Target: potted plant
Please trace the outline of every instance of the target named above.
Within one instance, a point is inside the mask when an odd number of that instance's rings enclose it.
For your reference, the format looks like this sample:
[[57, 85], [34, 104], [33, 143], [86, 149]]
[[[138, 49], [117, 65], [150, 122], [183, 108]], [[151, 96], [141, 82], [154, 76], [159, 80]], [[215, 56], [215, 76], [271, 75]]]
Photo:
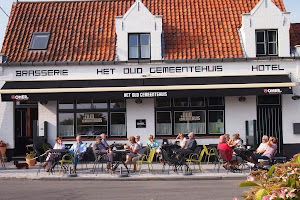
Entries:
[[5, 156], [6, 150], [8, 143], [4, 143], [1, 139], [0, 144], [0, 152], [2, 156]]
[[300, 199], [300, 154], [296, 154], [291, 161], [283, 164], [278, 164], [271, 167], [269, 171], [254, 171], [250, 172], [250, 176], [247, 179], [247, 181], [240, 184], [240, 187], [245, 187], [250, 186], [254, 187], [249, 191], [244, 193], [243, 197], [247, 200], [253, 200], [251, 199], [260, 200], [296, 200]]
[[36, 153], [28, 153], [30, 154], [26, 153], [26, 162], [30, 168], [31, 167], [34, 166], [36, 162]]

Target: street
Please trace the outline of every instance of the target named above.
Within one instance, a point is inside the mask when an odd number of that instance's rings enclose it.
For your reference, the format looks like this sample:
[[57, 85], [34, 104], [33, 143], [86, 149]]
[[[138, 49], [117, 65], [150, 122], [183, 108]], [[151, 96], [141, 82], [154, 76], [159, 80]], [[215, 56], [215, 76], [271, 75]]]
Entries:
[[46, 180], [42, 181], [32, 180], [0, 180], [1, 187], [0, 188], [1, 200], [14, 199], [41, 199], [45, 200], [62, 199], [66, 200], [83, 199], [103, 199], [130, 200], [135, 199], [158, 200], [188, 199], [219, 200], [231, 200], [235, 197], [239, 197], [241, 199], [242, 192], [250, 188], [239, 188], [238, 184], [244, 180], [202, 180], [180, 181], [97, 181], [52, 181]]

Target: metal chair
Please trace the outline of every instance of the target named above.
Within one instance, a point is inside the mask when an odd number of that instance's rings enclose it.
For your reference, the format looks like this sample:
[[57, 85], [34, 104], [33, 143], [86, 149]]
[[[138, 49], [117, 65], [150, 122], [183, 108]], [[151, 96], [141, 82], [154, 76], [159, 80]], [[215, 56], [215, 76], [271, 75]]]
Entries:
[[204, 162], [205, 160], [206, 162], [206, 158], [208, 158], [207, 161], [207, 166], [209, 162], [211, 156], [216, 156], [216, 154], [214, 148], [207, 148], [204, 144], [203, 146], [203, 150], [204, 150], [206, 155], [205, 156]]
[[[140, 160], [136, 161], [137, 164], [140, 164], [140, 170], [139, 175], [140, 175], [142, 167], [143, 162], [144, 163], [148, 164], [148, 168], [150, 173], [150, 169], [149, 164], [151, 164], [153, 174], [155, 174], [154, 172], [152, 163], [154, 155], [156, 151], [155, 149], [152, 149], [148, 155], [146, 155], [142, 156]], [[144, 160], [145, 159], [147, 160]]]
[[[74, 156], [70, 153], [65, 154], [62, 158], [63, 159], [58, 162], [61, 163], [61, 168], [60, 166], [59, 175], [61, 172], [63, 167], [64, 169], [65, 167], [65, 171], [67, 171], [69, 167], [70, 164], [72, 164], [73, 168], [73, 173], [76, 173], [76, 169], [74, 167], [74, 160], [77, 154], [78, 150], [77, 149], [74, 155]], [[67, 164], [67, 166], [64, 166], [64, 164]]]
[[198, 163], [200, 172], [204, 173], [203, 172], [202, 166], [201, 164], [203, 156], [204, 156], [205, 150], [203, 149], [200, 154], [194, 153], [190, 154], [189, 159], [185, 160], [188, 162], [188, 167], [190, 170], [190, 164], [193, 163]]

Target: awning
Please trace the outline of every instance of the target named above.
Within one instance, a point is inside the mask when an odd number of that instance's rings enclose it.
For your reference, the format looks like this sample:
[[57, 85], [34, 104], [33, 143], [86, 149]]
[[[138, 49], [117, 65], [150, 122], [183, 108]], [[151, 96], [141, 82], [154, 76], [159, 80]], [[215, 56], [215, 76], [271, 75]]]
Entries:
[[177, 97], [218, 96], [236, 96], [282, 94], [292, 94], [292, 87], [297, 85], [290, 80], [289, 75], [256, 75], [254, 76], [233, 76], [211, 77], [194, 77], [172, 78], [155, 78], [133, 79], [120, 79], [98, 80], [71, 80], [49, 81], [7, 81], [2, 88], [0, 92], [2, 97], [2, 101], [26, 100], [35, 101], [68, 100], [85, 100], [98, 99], [121, 98]]

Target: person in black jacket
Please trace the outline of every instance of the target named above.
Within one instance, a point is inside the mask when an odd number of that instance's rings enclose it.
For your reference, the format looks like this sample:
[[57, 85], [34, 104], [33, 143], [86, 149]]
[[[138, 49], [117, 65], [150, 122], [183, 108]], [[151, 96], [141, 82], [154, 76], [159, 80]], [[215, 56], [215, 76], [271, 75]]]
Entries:
[[194, 138], [194, 133], [192, 132], [191, 131], [188, 135], [189, 139], [188, 144], [187, 142], [186, 148], [191, 150], [194, 151], [197, 147], [197, 142]]

